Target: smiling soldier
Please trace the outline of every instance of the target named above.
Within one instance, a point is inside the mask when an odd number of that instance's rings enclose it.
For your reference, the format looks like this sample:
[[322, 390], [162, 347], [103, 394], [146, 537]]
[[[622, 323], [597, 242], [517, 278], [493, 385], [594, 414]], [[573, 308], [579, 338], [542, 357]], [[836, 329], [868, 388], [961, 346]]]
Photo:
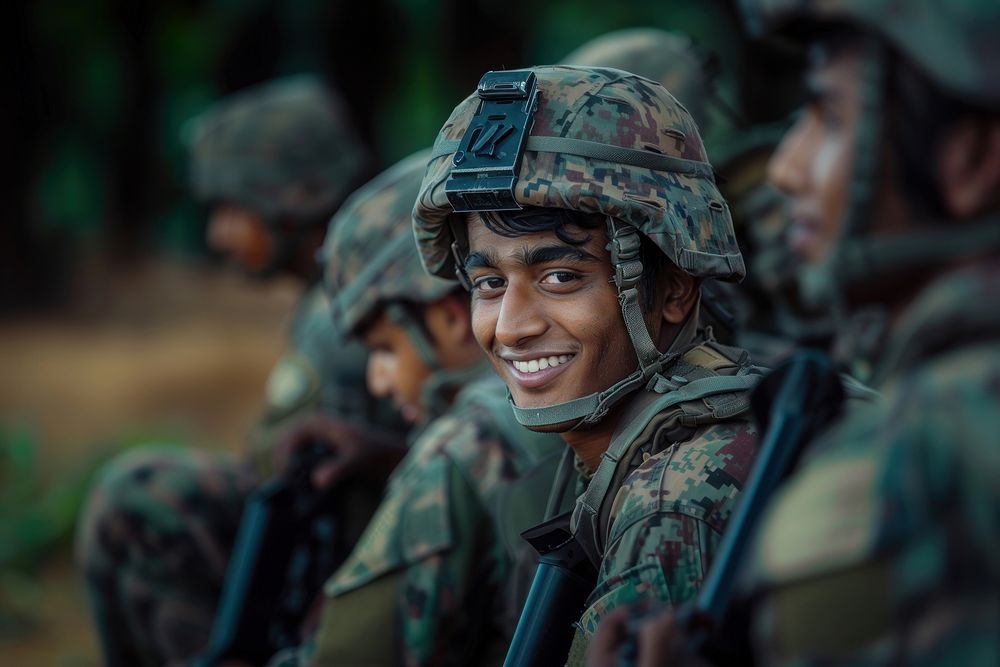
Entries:
[[[598, 575], [572, 618], [543, 620], [553, 646], [560, 628], [576, 621], [569, 663], [580, 661], [598, 621], [622, 603], [646, 599], [682, 603], [697, 592], [756, 451], [757, 436], [748, 414], [748, 393], [759, 377], [746, 352], [717, 344], [698, 319], [701, 279], [740, 280], [745, 272], [727, 207], [716, 186], [697, 128], [686, 109], [657, 83], [616, 69], [555, 66], [485, 74], [476, 93], [457, 107], [439, 135], [414, 212], [415, 229], [426, 270], [441, 277], [457, 276], [472, 292], [473, 332], [507, 387], [517, 420], [536, 431], [558, 431], [569, 446], [549, 502], [550, 513], [576, 495], [574, 510], [539, 528], [542, 543], [563, 531], [582, 551]], [[532, 611], [530, 598], [521, 623]]]

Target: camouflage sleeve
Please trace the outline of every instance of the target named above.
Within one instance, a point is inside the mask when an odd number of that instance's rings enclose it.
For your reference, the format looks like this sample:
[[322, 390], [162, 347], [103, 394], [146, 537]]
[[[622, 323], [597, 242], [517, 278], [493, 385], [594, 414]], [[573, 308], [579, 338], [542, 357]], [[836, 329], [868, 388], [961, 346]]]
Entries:
[[[346, 603], [360, 588], [377, 586], [387, 575], [398, 579], [394, 595], [383, 603], [393, 607], [389, 616], [394, 619], [395, 664], [416, 665], [463, 665], [480, 663], [490, 621], [495, 615], [493, 608], [504, 572], [491, 521], [471, 482], [447, 452], [457, 439], [476, 440], [476, 424], [446, 417], [435, 422], [415, 444], [392, 481], [385, 499], [351, 556], [326, 585], [327, 607]], [[386, 635], [384, 626], [356, 635], [361, 642]], [[319, 646], [325, 642], [322, 626], [314, 643]], [[326, 662], [317, 654], [314, 665], [336, 664], [336, 660]], [[336, 617], [325, 609], [324, 617]]]
[[746, 421], [733, 421], [704, 427], [692, 440], [678, 444], [646, 459], [625, 481], [614, 500], [606, 549], [596, 585], [577, 627], [588, 638], [592, 636], [601, 620], [620, 605], [641, 601], [664, 602], [678, 605], [693, 598], [701, 585], [740, 490], [750, 469], [756, 451], [757, 437], [754, 428]]

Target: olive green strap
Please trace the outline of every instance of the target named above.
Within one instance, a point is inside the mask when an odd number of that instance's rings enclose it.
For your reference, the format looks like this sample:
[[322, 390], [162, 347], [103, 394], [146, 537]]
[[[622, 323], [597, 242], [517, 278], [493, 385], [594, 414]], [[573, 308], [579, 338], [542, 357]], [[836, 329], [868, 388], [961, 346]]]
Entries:
[[587, 423], [595, 423], [601, 419], [618, 400], [641, 387], [647, 382], [640, 369], [633, 373], [605, 390], [556, 405], [534, 408], [522, 408], [513, 403], [513, 399], [509, 397], [511, 407], [518, 422], [527, 427], [548, 426], [577, 420], [581, 420], [577, 426]]
[[579, 541], [592, 560], [600, 561], [600, 553], [603, 549], [603, 540], [599, 528], [601, 506], [606, 500], [619, 465], [628, 453], [630, 448], [652, 419], [666, 410], [681, 403], [729, 393], [747, 392], [759, 383], [761, 376], [754, 367], [748, 367], [731, 376], [711, 374], [688, 381], [683, 377], [692, 375], [692, 371], [679, 368], [666, 384], [660, 384], [669, 391], [649, 403], [636, 415], [630, 416], [623, 429], [614, 436], [585, 492], [578, 501], [578, 507], [582, 513], [576, 527], [576, 534]]
[[412, 314], [405, 309], [400, 303], [394, 302], [385, 306], [384, 313], [390, 320], [404, 329], [422, 360], [429, 366], [432, 371], [439, 371], [440, 365], [436, 351], [420, 322], [416, 321]]
[[[714, 173], [710, 163], [681, 158], [650, 151], [631, 149], [603, 143], [565, 137], [543, 136], [529, 136], [526, 142], [525, 150], [539, 152], [566, 154], [657, 171], [683, 174], [696, 177], [714, 179]], [[460, 140], [439, 139], [432, 148], [431, 159], [453, 154], [459, 149]]]
[[714, 178], [713, 170], [709, 163], [666, 155], [651, 151], [630, 149], [613, 145], [572, 138], [548, 136], [530, 136], [526, 144], [526, 150], [575, 155], [620, 164], [650, 169], [656, 171], [679, 173], [704, 178]]
[[[875, 218], [874, 207], [875, 193], [879, 182], [878, 175], [882, 165], [881, 152], [875, 148], [880, 145], [885, 113], [884, 103], [885, 93], [886, 61], [885, 47], [872, 36], [866, 40], [857, 78], [860, 110], [853, 142], [854, 153], [848, 187], [847, 208], [842, 218], [840, 234], [824, 261], [816, 265], [803, 266], [801, 279], [803, 295], [809, 305], [826, 307], [836, 321], [847, 316], [844, 289], [852, 284], [850, 278], [841, 272], [850, 261], [844, 256], [851, 241], [866, 236]], [[872, 280], [872, 275], [864, 275], [863, 280]]]

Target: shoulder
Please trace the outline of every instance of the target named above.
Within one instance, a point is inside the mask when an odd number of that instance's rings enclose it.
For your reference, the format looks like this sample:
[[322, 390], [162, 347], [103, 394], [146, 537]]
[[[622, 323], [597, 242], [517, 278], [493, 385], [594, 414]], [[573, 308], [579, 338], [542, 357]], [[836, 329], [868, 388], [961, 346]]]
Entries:
[[[464, 484], [454, 485], [455, 469], [453, 461], [444, 454], [439, 442], [424, 435], [415, 444], [392, 477], [384, 498], [349, 557], [329, 581], [325, 590], [328, 595], [337, 596], [354, 590], [389, 572], [412, 567], [429, 557], [454, 547], [455, 530], [452, 508], [455, 503], [476, 505], [476, 498], [467, 496]], [[461, 498], [453, 497], [456, 492]]]
[[700, 427], [689, 440], [674, 444], [647, 458], [626, 478], [616, 494], [612, 508], [609, 543], [619, 538], [631, 527], [657, 514], [672, 514], [685, 515], [704, 522], [714, 530], [721, 532], [730, 513], [734, 499], [741, 489], [751, 468], [757, 450], [758, 436], [755, 426], [746, 419], [733, 419]]
[[517, 423], [506, 399], [505, 389], [499, 381], [477, 381], [461, 393], [454, 407], [439, 419], [433, 431], [426, 435], [440, 442], [443, 451], [467, 476], [471, 485], [484, 497], [490, 497], [563, 451], [563, 441], [557, 435], [535, 433]]
[[953, 527], [961, 523], [971, 539], [987, 536], [1000, 519], [1000, 488], [993, 482], [1000, 474], [1000, 449], [996, 446], [1000, 423], [1000, 348], [996, 344], [959, 349], [915, 365], [884, 388], [879, 401], [857, 405], [816, 442], [806, 461], [780, 490], [762, 520], [761, 536], [754, 558], [754, 583], [791, 581], [803, 576], [849, 568], [872, 558], [875, 554], [895, 552], [925, 531], [936, 531], [934, 523], [944, 521]]

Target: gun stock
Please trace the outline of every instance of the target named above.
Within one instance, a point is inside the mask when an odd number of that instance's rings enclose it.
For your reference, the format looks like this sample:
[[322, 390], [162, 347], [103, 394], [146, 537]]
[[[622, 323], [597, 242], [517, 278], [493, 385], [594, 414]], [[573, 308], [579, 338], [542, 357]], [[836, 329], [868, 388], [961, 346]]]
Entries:
[[294, 458], [288, 475], [265, 482], [249, 498], [241, 520], [207, 650], [193, 662], [194, 667], [214, 667], [228, 660], [239, 660], [255, 665], [263, 665], [279, 650], [298, 643], [300, 627], [318, 590], [346, 554], [340, 547], [336, 527], [336, 493], [317, 491], [311, 485], [309, 475], [314, 466], [329, 455], [329, 450], [317, 444], [303, 448]]

